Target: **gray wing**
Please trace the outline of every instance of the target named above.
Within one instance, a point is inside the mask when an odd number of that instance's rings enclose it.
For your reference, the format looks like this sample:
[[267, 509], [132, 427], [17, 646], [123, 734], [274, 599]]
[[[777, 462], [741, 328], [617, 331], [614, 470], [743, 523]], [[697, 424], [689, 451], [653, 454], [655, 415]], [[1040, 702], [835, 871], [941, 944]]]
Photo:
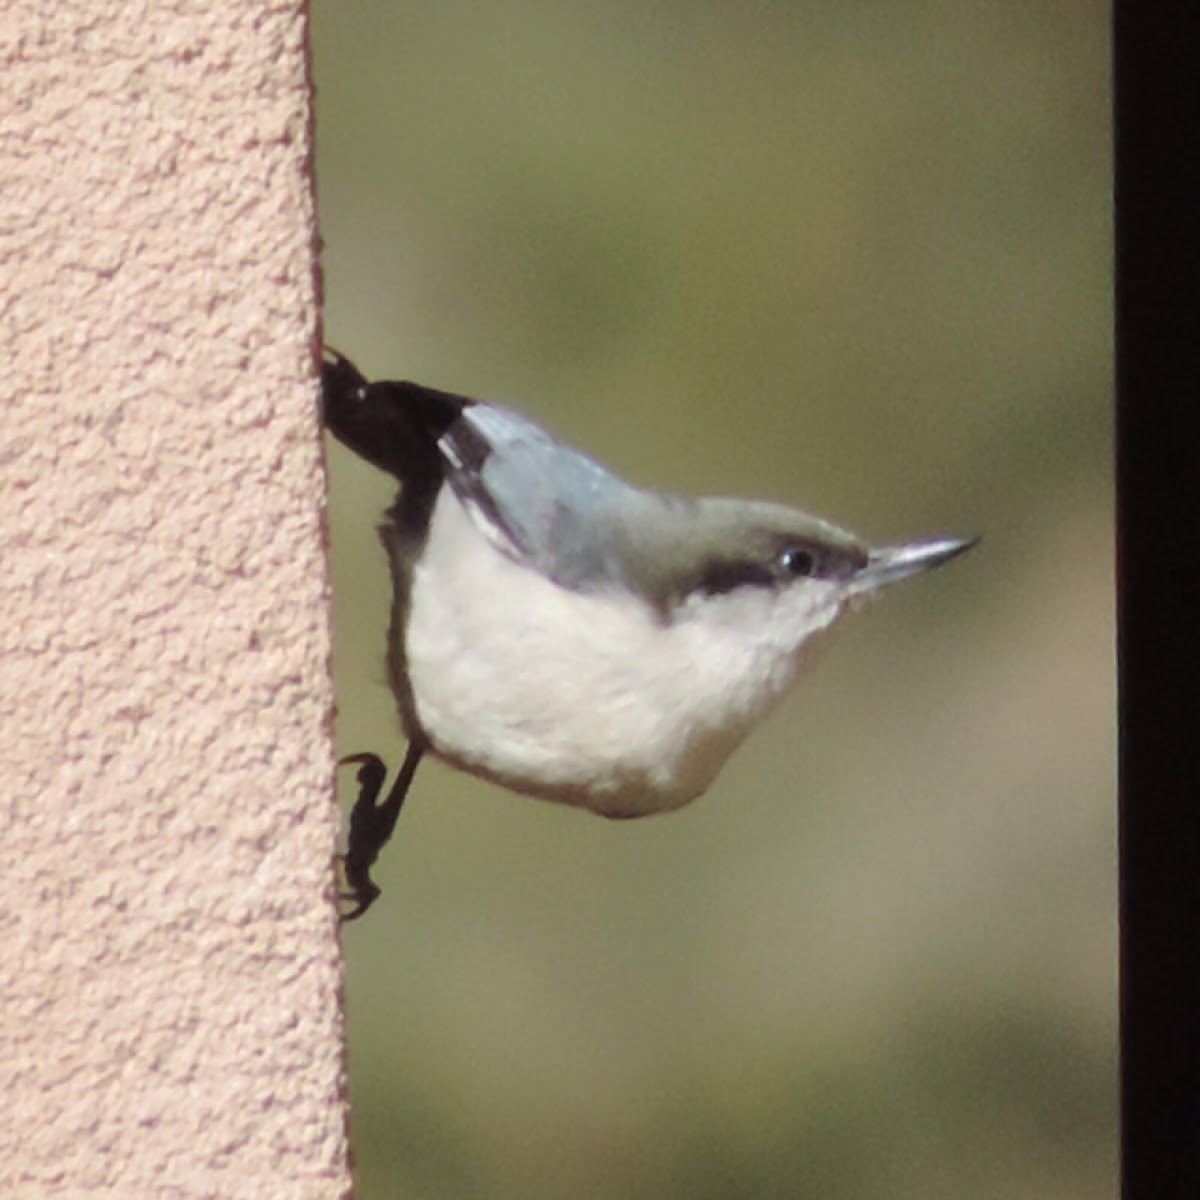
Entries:
[[512, 411], [478, 402], [466, 408], [438, 440], [450, 486], [490, 539], [504, 552], [572, 590], [596, 590], [622, 581], [623, 574], [609, 525], [635, 489], [585, 455], [552, 439], [543, 429]]

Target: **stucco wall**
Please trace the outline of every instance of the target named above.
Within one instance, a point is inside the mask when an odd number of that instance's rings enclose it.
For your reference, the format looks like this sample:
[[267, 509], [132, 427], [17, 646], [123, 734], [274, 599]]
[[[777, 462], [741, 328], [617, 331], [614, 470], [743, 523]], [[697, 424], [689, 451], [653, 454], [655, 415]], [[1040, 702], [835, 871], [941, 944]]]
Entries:
[[305, 9], [299, 0], [8, 0], [0, 22], [0, 761], [3, 845], [0, 875], [0, 1194], [337, 1197], [346, 1187], [338, 938], [331, 899], [334, 840], [322, 468], [314, 405], [317, 322]]

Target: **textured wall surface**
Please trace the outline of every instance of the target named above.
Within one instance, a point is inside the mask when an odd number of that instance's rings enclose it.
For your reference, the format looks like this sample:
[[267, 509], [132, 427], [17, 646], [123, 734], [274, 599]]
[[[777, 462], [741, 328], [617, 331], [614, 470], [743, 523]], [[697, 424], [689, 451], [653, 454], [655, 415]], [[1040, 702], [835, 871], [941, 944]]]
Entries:
[[14, 0], [0, 21], [0, 741], [4, 862], [0, 874], [0, 1192], [7, 1196], [342, 1196], [347, 1189], [337, 935], [331, 894], [334, 841], [322, 468], [314, 403], [317, 320], [304, 3], [273, 0]]

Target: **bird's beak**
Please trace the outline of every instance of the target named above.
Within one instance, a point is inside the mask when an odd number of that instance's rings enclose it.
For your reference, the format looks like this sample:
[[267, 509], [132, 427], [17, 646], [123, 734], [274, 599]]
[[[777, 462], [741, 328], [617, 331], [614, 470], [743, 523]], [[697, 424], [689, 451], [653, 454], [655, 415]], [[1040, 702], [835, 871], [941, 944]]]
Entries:
[[906, 578], [947, 562], [968, 550], [979, 541], [978, 537], [968, 538], [943, 538], [874, 548], [869, 551], [867, 564], [853, 577], [853, 592], [863, 593]]

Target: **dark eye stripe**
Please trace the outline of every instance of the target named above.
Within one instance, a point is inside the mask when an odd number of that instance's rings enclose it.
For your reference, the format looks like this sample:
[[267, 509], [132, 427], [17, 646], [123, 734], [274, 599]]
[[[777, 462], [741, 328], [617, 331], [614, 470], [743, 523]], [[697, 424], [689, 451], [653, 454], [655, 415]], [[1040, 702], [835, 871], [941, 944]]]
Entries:
[[698, 581], [695, 590], [708, 595], [724, 594], [744, 586], [768, 586], [776, 583], [776, 577], [767, 567], [753, 561], [733, 562], [712, 562], [705, 568]]

